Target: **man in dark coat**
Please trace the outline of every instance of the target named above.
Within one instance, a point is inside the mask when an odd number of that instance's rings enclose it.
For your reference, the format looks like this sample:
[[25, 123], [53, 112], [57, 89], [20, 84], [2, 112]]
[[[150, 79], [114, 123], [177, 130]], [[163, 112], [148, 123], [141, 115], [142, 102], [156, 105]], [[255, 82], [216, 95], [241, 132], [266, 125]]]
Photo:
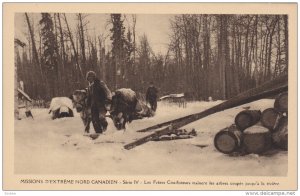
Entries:
[[89, 83], [88, 90], [88, 99], [87, 103], [91, 108], [91, 110], [92, 122], [96, 133], [101, 133], [106, 130], [108, 124], [105, 118], [105, 114], [107, 113], [107, 106], [110, 104], [111, 100], [111, 93], [107, 86], [104, 82], [99, 80], [96, 76], [95, 72], [91, 71], [90, 71], [86, 73], [86, 78]]
[[157, 95], [158, 91], [154, 86], [152, 82], [151, 81], [150, 85], [147, 90], [146, 95], [146, 102], [149, 102], [150, 105], [152, 110], [155, 111], [156, 111], [157, 107]]

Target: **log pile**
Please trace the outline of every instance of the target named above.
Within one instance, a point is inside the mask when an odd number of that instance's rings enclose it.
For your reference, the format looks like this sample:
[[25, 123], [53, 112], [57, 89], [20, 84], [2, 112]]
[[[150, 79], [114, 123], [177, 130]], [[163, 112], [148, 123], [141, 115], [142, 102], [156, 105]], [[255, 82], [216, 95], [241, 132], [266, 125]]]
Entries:
[[288, 150], [288, 117], [287, 113], [288, 103], [287, 91], [277, 96], [274, 103], [274, 107], [266, 109], [262, 112], [259, 110], [245, 110], [237, 114], [235, 118], [235, 124], [221, 130], [216, 134], [214, 140], [214, 144], [217, 150], [225, 154], [230, 154], [234, 153], [247, 154], [251, 153], [258, 154], [262, 154], [271, 149], [277, 148], [283, 150]]

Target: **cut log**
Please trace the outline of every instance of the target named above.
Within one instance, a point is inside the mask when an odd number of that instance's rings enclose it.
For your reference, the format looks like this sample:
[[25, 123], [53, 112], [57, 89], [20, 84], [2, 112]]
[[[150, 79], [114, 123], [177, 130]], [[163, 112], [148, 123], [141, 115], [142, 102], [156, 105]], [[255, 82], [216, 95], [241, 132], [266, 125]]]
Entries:
[[235, 118], [235, 123], [238, 129], [242, 131], [251, 126], [256, 124], [256, 123], [260, 121], [261, 113], [261, 111], [259, 110], [244, 110], [237, 114]]
[[280, 118], [282, 118], [282, 114], [278, 112], [273, 108], [268, 108], [262, 112], [261, 118], [260, 120], [262, 125], [267, 128], [269, 129], [273, 132], [274, 130], [278, 125]]
[[243, 132], [243, 146], [246, 152], [249, 153], [260, 154], [270, 149], [272, 145], [272, 139], [270, 131], [266, 128], [262, 126], [256, 125], [253, 126], [248, 128]]
[[235, 125], [230, 125], [232, 126], [223, 129], [216, 134], [214, 140], [214, 145], [218, 151], [219, 151], [225, 154], [229, 154], [238, 151], [241, 146], [242, 140], [242, 133], [240, 130], [239, 131]]
[[139, 130], [137, 132], [144, 132], [156, 129], [167, 126], [172, 124], [173, 128], [176, 129], [186, 125], [190, 123], [205, 117], [218, 112], [238, 106], [244, 104], [264, 98], [270, 97], [286, 91], [288, 90], [288, 79], [287, 75], [283, 75], [271, 81], [267, 82], [256, 88], [251, 89], [236, 96], [224, 102], [213, 107], [198, 113], [190, 115], [169, 121], [163, 123], [157, 124], [153, 126]]
[[288, 92], [283, 92], [285, 93], [282, 93], [278, 96], [276, 98], [274, 103], [274, 107], [277, 111], [282, 112], [287, 112], [288, 110]]
[[273, 143], [278, 147], [283, 150], [288, 150], [288, 118], [286, 117], [282, 117], [280, 121], [278, 126], [275, 131], [272, 135]]

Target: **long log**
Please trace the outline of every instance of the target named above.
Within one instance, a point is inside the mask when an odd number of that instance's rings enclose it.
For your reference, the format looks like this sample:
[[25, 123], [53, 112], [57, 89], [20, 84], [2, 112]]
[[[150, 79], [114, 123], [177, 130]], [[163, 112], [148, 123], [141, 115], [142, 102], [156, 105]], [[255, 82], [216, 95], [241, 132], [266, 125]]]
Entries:
[[190, 115], [173, 120], [168, 121], [163, 123], [157, 124], [153, 126], [139, 130], [137, 132], [144, 132], [160, 128], [166, 126], [172, 125], [174, 129], [176, 129], [186, 125], [190, 123], [205, 117], [218, 112], [238, 106], [244, 104], [258, 100], [263, 98], [267, 98], [278, 94], [284, 92], [288, 90], [288, 75], [280, 76], [273, 80], [265, 83], [258, 87], [251, 89], [236, 96], [224, 102], [213, 107], [198, 113]]

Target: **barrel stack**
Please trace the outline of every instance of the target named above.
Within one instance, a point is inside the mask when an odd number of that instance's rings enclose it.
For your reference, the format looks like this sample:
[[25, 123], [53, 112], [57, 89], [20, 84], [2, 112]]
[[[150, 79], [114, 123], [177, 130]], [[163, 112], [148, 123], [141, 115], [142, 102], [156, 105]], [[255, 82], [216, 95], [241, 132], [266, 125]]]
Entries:
[[225, 154], [239, 153], [244, 154], [254, 153], [255, 154], [262, 154], [267, 151], [271, 149], [276, 148], [283, 150], [288, 150], [288, 93], [284, 92], [277, 96], [274, 102], [274, 107], [265, 109], [262, 113], [260, 110], [245, 110], [238, 113], [235, 118], [234, 124], [219, 131], [215, 136], [214, 140], [214, 144], [217, 150]]

